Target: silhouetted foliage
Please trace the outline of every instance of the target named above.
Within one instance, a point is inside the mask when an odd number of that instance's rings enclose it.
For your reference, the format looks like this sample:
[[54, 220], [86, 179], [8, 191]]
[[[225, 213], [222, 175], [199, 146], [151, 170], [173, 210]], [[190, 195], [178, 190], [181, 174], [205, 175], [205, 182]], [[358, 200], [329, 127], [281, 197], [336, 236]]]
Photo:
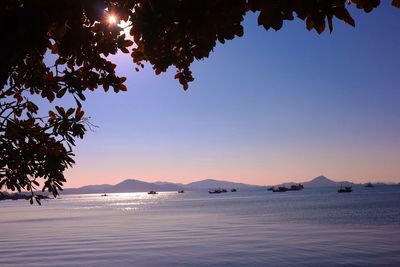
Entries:
[[[27, 190], [31, 192], [30, 201], [34, 198], [40, 203], [40, 195], [35, 195], [35, 191], [39, 186], [57, 196], [65, 181], [63, 172], [74, 163], [72, 150], [75, 138], [83, 138], [89, 123], [82, 110], [81, 101], [85, 101], [85, 92], [101, 87], [107, 92], [111, 87], [116, 92], [128, 90], [124, 84], [127, 78], [118, 76], [115, 71], [116, 65], [107, 57], [118, 52], [129, 53], [138, 71], [147, 61], [158, 75], [173, 66], [177, 71], [175, 76], [186, 91], [193, 78], [190, 68], [192, 61], [207, 58], [217, 42], [223, 43], [245, 33], [242, 24], [245, 14], [250, 11], [258, 13], [258, 24], [267, 29], [279, 30], [285, 21], [292, 20], [296, 17], [304, 21], [307, 29], [321, 33], [327, 28], [332, 32], [334, 18], [352, 26], [356, 25], [347, 8], [347, 3], [355, 5], [358, 9], [369, 12], [381, 4], [379, 0], [203, 0], [83, 0], [79, 1], [65, 0], [2, 0], [0, 6], [0, 19], [2, 42], [0, 56], [0, 187], [15, 191]], [[56, 106], [54, 110], [44, 114], [33, 101], [38, 96], [52, 103], [56, 98], [71, 97], [76, 101], [76, 107], [66, 108]], [[127, 22], [130, 29], [130, 36], [124, 35], [122, 26], [109, 22], [109, 14]], [[400, 7], [400, 0], [392, 0], [393, 6]], [[41, 186], [37, 179], [43, 179]], [[55, 58], [51, 64], [49, 58]]]

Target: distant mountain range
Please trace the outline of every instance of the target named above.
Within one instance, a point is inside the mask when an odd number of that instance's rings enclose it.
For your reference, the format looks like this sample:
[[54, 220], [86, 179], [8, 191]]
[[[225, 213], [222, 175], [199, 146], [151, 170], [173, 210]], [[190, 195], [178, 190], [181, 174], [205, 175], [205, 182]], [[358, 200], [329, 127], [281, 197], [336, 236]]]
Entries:
[[[216, 188], [224, 188], [229, 189], [234, 188], [238, 189], [261, 188], [265, 186], [254, 185], [210, 179], [207, 179], [186, 184], [166, 182], [153, 182], [155, 183], [146, 182], [135, 179], [127, 179], [115, 185], [104, 184], [100, 185], [89, 185], [78, 188], [70, 188], [64, 189], [63, 193], [66, 194], [112, 193], [123, 192], [144, 192], [152, 190], [157, 191], [167, 191], [190, 190], [206, 190]], [[324, 176], [319, 176], [307, 182], [301, 182], [305, 188], [310, 187], [317, 187], [338, 186], [342, 185], [345, 186], [354, 185], [351, 182], [345, 181], [336, 182]], [[289, 182], [287, 183], [280, 184], [280, 186], [288, 186], [299, 183]]]
[[115, 185], [104, 184], [100, 185], [91, 185], [85, 186], [78, 188], [68, 188], [63, 190], [63, 194], [80, 194], [101, 193], [144, 192], [152, 190], [157, 191], [167, 191], [190, 190], [206, 190], [214, 188], [225, 188], [229, 189], [234, 188], [238, 189], [249, 188], [262, 188], [262, 186], [252, 185], [241, 183], [237, 183], [233, 182], [209, 179], [199, 181], [191, 183], [185, 185], [180, 183], [160, 182], [153, 182], [155, 183], [146, 182], [134, 179], [127, 179]]

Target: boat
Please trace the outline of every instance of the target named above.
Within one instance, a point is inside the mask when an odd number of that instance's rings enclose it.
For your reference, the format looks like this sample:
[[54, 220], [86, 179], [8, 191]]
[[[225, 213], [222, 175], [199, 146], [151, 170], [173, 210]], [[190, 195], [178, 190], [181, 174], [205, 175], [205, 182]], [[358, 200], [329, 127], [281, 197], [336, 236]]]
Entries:
[[157, 194], [157, 192], [152, 190], [147, 193], [149, 194]]
[[104, 196], [109, 196], [105, 193], [100, 196], [106, 197]]
[[220, 189], [213, 189], [215, 190], [210, 190], [208, 191], [210, 195], [211, 194], [217, 194], [222, 193], [222, 190]]
[[338, 188], [338, 193], [348, 193], [352, 192], [352, 188], [350, 187], [344, 187], [343, 189], [342, 185], [339, 190]]
[[184, 190], [179, 190], [178, 193], [184, 193]]
[[276, 188], [274, 188], [273, 187], [272, 192], [285, 192], [289, 190], [288, 188], [284, 187], [280, 187]]
[[233, 188], [232, 190], [231, 188], [231, 192], [237, 192], [237, 189]]
[[375, 186], [371, 183], [369, 182], [364, 186], [367, 187], [373, 187]]
[[304, 189], [304, 186], [301, 184], [297, 184], [299, 185], [292, 185], [289, 189], [288, 191], [298, 191]]
[[301, 184], [297, 184], [299, 185], [292, 185], [290, 186], [292, 187], [288, 188], [284, 186], [278, 187], [279, 188], [272, 187], [267, 189], [273, 192], [279, 192], [294, 191], [298, 191], [304, 189], [304, 186]]
[[211, 194], [225, 193], [229, 191], [227, 189], [223, 189], [219, 188], [217, 189], [215, 189], [211, 190], [211, 188], [208, 192]]

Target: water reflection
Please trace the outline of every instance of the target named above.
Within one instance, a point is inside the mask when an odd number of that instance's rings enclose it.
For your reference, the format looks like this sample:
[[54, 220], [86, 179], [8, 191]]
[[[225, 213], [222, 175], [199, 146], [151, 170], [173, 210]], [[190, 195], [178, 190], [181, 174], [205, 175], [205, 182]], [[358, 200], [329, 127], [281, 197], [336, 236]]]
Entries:
[[[130, 211], [137, 210], [147, 205], [151, 205], [158, 204], [168, 199], [175, 197], [178, 194], [175, 192], [161, 192], [152, 195], [145, 192], [137, 192], [133, 193], [110, 193], [105, 196], [100, 194], [74, 195], [69, 195], [57, 200], [57, 201], [65, 203], [65, 209], [81, 210], [104, 209], [112, 209], [117, 210]], [[72, 203], [75, 205], [67, 205]]]
[[105, 197], [100, 194], [63, 196], [62, 199], [50, 200], [41, 206], [31, 206], [25, 201], [3, 201], [0, 205], [0, 233], [4, 242], [0, 243], [0, 266], [31, 266], [225, 266], [361, 266], [399, 266], [400, 258], [400, 187], [376, 187], [373, 194], [361, 187], [350, 195], [338, 196], [336, 190], [324, 189], [311, 189], [293, 194], [276, 194], [263, 191], [242, 191], [229, 195], [213, 196], [205, 192], [188, 192], [182, 195], [174, 192], [151, 195], [144, 193], [112, 193]]

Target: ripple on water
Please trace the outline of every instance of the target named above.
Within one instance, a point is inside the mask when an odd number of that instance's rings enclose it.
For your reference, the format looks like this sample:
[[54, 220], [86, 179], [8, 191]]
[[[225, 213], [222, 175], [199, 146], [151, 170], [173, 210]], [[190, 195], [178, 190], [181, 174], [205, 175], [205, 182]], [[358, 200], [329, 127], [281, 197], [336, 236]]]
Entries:
[[400, 266], [400, 189], [375, 188], [374, 195], [357, 188], [352, 195], [343, 197], [326, 189], [305, 190], [297, 194], [275, 194], [263, 191], [255, 192], [240, 192], [212, 197], [207, 192], [163, 193], [154, 196], [143, 193], [111, 194], [105, 198], [98, 195], [83, 195], [65, 196], [61, 199], [46, 202], [42, 207], [33, 207], [22, 201], [2, 202], [0, 206], [0, 228], [2, 240], [7, 242], [0, 242], [0, 266], [51, 266], [212, 266]]

